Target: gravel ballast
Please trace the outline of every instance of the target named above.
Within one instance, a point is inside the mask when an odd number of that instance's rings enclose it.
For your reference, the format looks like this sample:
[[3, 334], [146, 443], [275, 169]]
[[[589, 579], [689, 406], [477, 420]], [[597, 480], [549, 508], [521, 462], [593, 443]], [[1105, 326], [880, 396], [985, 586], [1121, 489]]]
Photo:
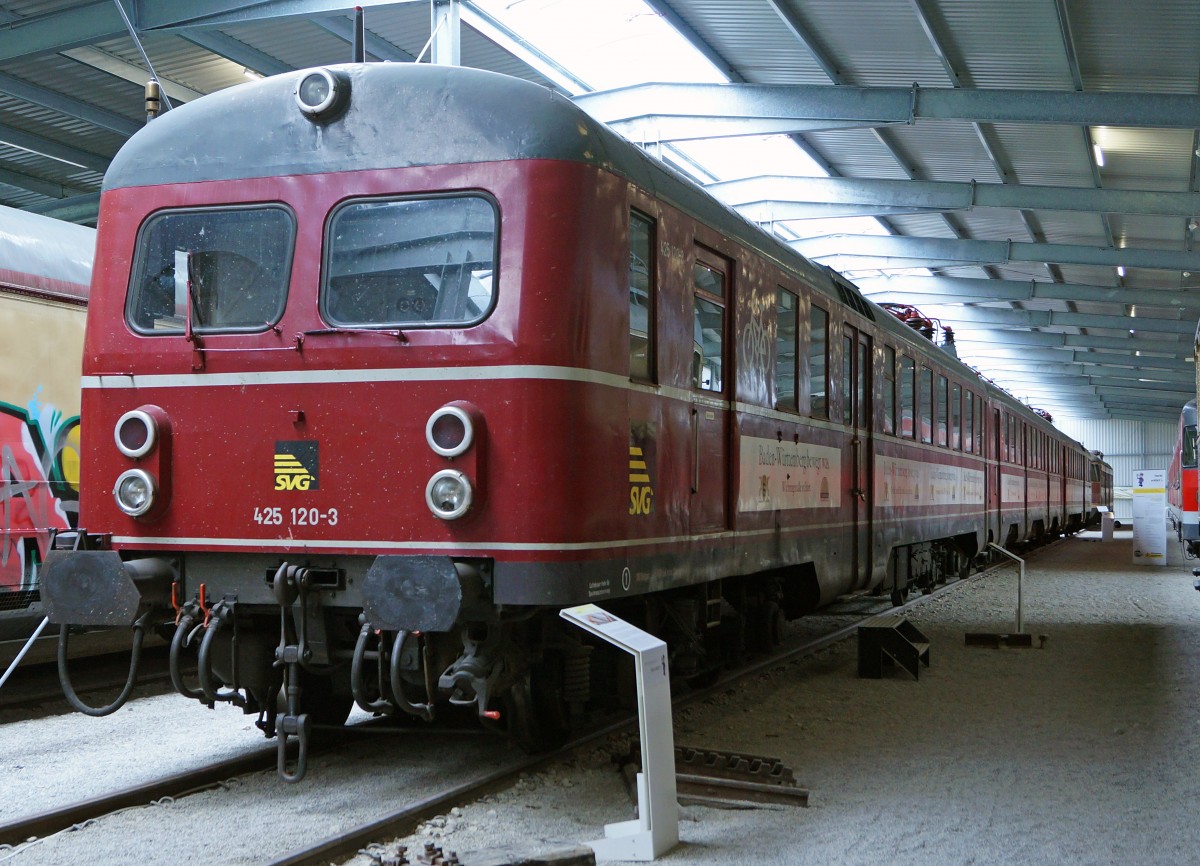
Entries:
[[[1192, 815], [1200, 790], [1196, 728], [1200, 723], [1200, 597], [1175, 546], [1168, 567], [1134, 567], [1128, 532], [1116, 541], [1103, 543], [1091, 534], [1059, 543], [1030, 557], [1024, 592], [1026, 630], [1047, 640], [1028, 649], [967, 647], [964, 633], [1012, 631], [1016, 596], [1015, 569], [973, 579], [911, 611], [908, 617], [931, 641], [931, 665], [916, 682], [901, 671], [882, 680], [858, 679], [855, 640], [763, 673], [746, 684], [675, 712], [676, 744], [780, 757], [810, 792], [809, 808], [769, 807], [741, 811], [687, 806], [681, 812], [680, 845], [659, 860], [675, 864], [781, 863], [786, 864], [1165, 864], [1194, 862], [1200, 830]], [[319, 759], [302, 785], [284, 785], [267, 772], [219, 790], [122, 813], [26, 847], [0, 852], [0, 863], [118, 862], [223, 864], [261, 863], [406, 801], [438, 779], [472, 767], [501, 765], [516, 756], [509, 747], [482, 738], [425, 736], [378, 739], [345, 760]], [[31, 720], [0, 711], [0, 821], [63, 804], [191, 765], [264, 747], [248, 718], [226, 706], [215, 713], [170, 695], [138, 700], [108, 720], [72, 715]], [[633, 817], [628, 797], [610, 754], [625, 749], [623, 741], [578, 751], [566, 761], [525, 776], [513, 787], [429, 821], [413, 837], [382, 843], [380, 852], [431, 841], [464, 857], [505, 847], [560, 849], [601, 837], [604, 825]]]

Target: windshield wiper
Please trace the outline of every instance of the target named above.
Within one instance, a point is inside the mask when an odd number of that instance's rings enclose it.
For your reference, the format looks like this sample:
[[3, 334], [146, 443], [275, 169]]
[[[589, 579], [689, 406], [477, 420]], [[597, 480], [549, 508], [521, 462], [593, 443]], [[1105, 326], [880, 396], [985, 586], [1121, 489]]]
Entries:
[[335, 327], [327, 327], [325, 328], [306, 330], [300, 336], [330, 335], [334, 334], [361, 335], [382, 335], [396, 338], [400, 343], [407, 343], [408, 339], [404, 332], [398, 329], [366, 329]]

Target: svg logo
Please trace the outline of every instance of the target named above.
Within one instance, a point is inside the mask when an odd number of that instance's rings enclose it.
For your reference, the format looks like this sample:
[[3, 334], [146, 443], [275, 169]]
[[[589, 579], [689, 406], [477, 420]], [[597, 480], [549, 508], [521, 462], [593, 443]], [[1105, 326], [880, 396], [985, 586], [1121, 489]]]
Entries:
[[315, 490], [319, 488], [319, 443], [314, 441], [279, 441], [275, 442], [274, 465], [275, 491], [297, 490], [302, 491]]

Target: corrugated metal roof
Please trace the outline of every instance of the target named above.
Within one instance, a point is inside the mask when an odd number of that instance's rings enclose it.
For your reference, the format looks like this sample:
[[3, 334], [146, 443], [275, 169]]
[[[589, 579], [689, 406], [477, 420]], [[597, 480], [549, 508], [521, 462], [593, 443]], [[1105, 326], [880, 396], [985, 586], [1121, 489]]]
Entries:
[[[868, 181], [917, 179], [985, 190], [988, 185], [1131, 191], [1145, 207], [1150, 192], [1200, 193], [1197, 128], [1165, 128], [1142, 109], [1163, 94], [1196, 95], [1200, 76], [1200, 6], [1192, 0], [1159, 0], [1145, 5], [1118, 0], [854, 0], [644, 0], [656, 14], [684, 24], [685, 36], [738, 82], [807, 88], [805, 105], [855, 89], [920, 87], [925, 94], [958, 87], [968, 99], [961, 116], [917, 117], [913, 123], [805, 132], [793, 138], [841, 177]], [[1200, 317], [1200, 259], [1169, 259], [1200, 251], [1200, 231], [1175, 201], [1169, 213], [1124, 213], [1121, 206], [1068, 207], [959, 205], [945, 212], [895, 213], [894, 190], [879, 187], [880, 227], [923, 248], [923, 240], [958, 241], [959, 257], [893, 257], [882, 263], [841, 254], [836, 263], [862, 275], [916, 273], [977, 280], [1038, 281], [1037, 299], [988, 305], [1014, 313], [989, 331], [1018, 345], [1043, 335], [1126, 336], [1151, 316], [1184, 323]], [[0, 203], [46, 209], [98, 188], [100, 172], [71, 164], [71, 153], [109, 158], [143, 118], [144, 61], [112, 8], [89, 0], [0, 0]], [[158, 76], [192, 96], [241, 84], [245, 67], [299, 68], [349, 60], [346, 14], [330, 13], [325, 2], [195, 4], [195, 0], [129, 8], [167, 26], [141, 35]], [[995, 91], [1030, 90], [1071, 97], [1079, 87], [1086, 95], [1109, 92], [1139, 94], [1123, 112], [1024, 120], [989, 116]], [[417, 55], [430, 39], [430, 7], [422, 1], [367, 8], [368, 48], [401, 59]], [[524, 46], [474, 31], [465, 14], [461, 35], [462, 63], [548, 84], [556, 74]], [[1169, 418], [1188, 397], [1188, 388], [1154, 388], [1155, 396], [1138, 399], [1121, 388], [1109, 399], [1101, 376], [1100, 395], [1086, 412], [1102, 417]], [[1192, 335], [1160, 331], [1151, 337], [1133, 334], [1132, 349], [1167, 357], [1176, 372], [1191, 371]], [[540, 7], [577, 10], [576, 21], [609, 14], [608, 5], [580, 0], [541, 0]], [[838, 232], [836, 223], [795, 221], [777, 227], [799, 239]], [[1124, 247], [1149, 258], [1119, 277], [1115, 258], [1100, 256]], [[513, 4], [484, 0], [463, 0], [464, 8], [505, 18]], [[1022, 324], [1022, 311], [1060, 314], [1051, 324]], [[1138, 316], [1111, 294], [1113, 288], [1143, 300]], [[957, 326], [955, 302], [949, 290], [942, 319]], [[757, 160], [744, 166], [744, 176], [773, 172]], [[1111, 342], [1095, 363], [1117, 367]], [[1039, 98], [1020, 103], [1050, 113], [1050, 103]], [[204, 29], [190, 29], [184, 19], [202, 13]], [[80, 21], [93, 28], [95, 39], [78, 38]], [[1162, 303], [1146, 304], [1146, 291], [1163, 291]], [[1072, 365], [1073, 346], [1064, 348], [1064, 371]], [[1099, 144], [1105, 164], [1097, 165], [1091, 143]], [[570, 71], [574, 57], [551, 58]], [[986, 283], [971, 294], [987, 296]]]

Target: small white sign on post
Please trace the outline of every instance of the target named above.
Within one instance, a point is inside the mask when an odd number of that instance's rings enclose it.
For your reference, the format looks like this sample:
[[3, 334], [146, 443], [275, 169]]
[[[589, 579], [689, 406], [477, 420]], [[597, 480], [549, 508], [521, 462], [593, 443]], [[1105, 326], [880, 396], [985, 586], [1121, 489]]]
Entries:
[[632, 654], [635, 660], [642, 764], [643, 770], [637, 776], [639, 817], [635, 820], [605, 825], [605, 839], [587, 843], [594, 851], [598, 860], [651, 861], [678, 844], [678, 807], [675, 777], [674, 751], [667, 648], [665, 642], [616, 617], [591, 603], [560, 611], [560, 616], [613, 645]]
[[1166, 499], [1166, 470], [1139, 470], [1134, 473], [1134, 484], [1132, 488], [1133, 520], [1133, 563], [1139, 565], [1156, 565], [1163, 566], [1167, 564]]

